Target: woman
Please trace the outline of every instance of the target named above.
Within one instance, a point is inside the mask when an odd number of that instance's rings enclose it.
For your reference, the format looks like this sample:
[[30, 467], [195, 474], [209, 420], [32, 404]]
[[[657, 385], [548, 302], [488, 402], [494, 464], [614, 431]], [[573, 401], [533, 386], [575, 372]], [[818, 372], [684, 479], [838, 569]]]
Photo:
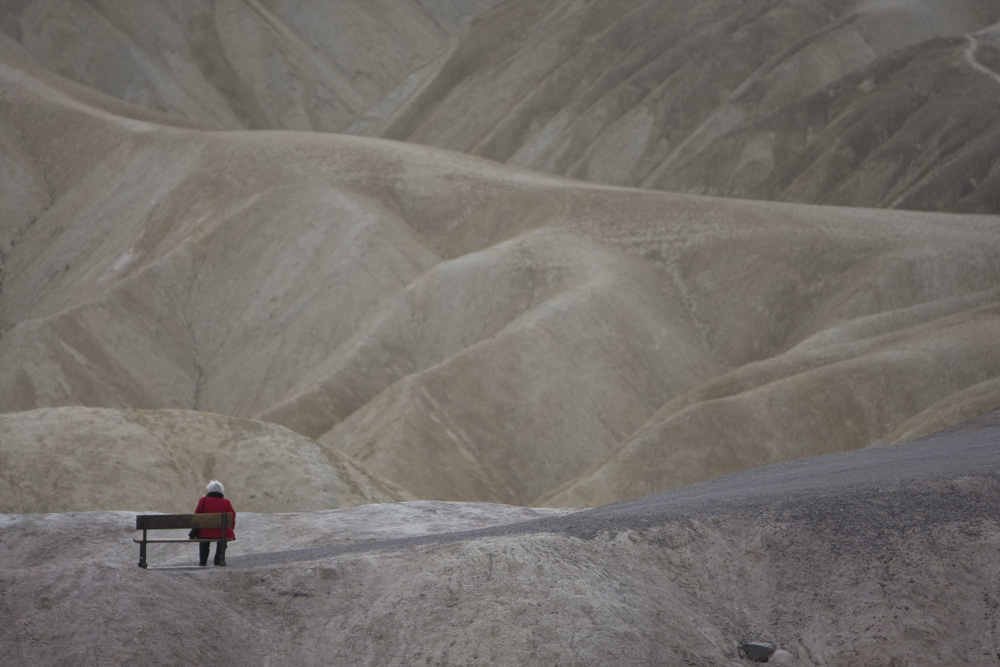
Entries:
[[[231, 540], [235, 539], [234, 527], [236, 520], [236, 513], [229, 500], [223, 496], [224, 486], [217, 480], [212, 480], [206, 485], [207, 495], [199, 500], [195, 513], [230, 513], [232, 518], [227, 529], [226, 539]], [[214, 566], [226, 566], [225, 556], [226, 548], [226, 542], [216, 542], [216, 551], [214, 559]], [[198, 530], [198, 536], [205, 538], [221, 538], [221, 528], [204, 528]], [[201, 567], [206, 565], [210, 549], [211, 542], [200, 542], [199, 546]]]

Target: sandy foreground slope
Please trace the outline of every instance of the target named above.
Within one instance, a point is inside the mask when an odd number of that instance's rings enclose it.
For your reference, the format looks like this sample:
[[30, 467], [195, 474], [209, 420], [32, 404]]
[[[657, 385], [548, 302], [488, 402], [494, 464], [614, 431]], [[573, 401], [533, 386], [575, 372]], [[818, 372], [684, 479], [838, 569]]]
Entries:
[[915, 665], [951, 662], [995, 664], [1000, 660], [998, 577], [995, 565], [1000, 547], [1000, 460], [997, 455], [1000, 417], [994, 413], [915, 443], [843, 453], [751, 470], [663, 494], [593, 510], [532, 509], [482, 504], [427, 502], [371, 505], [344, 510], [240, 516], [227, 568], [197, 568], [193, 547], [151, 545], [149, 570], [137, 568], [131, 512], [4, 515], [0, 559], [0, 640], [12, 665], [121, 664], [135, 660], [155, 665], [207, 660], [219, 665], [376, 665], [744, 665], [736, 650], [743, 639], [776, 643], [776, 662], [798, 665]]

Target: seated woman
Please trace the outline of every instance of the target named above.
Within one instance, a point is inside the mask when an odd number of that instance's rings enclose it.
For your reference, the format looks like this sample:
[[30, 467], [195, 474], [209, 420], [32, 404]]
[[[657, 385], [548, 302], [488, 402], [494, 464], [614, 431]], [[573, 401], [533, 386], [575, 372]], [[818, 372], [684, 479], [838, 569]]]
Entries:
[[[226, 539], [231, 540], [235, 539], [234, 527], [236, 520], [236, 513], [230, 501], [223, 496], [224, 486], [217, 480], [212, 480], [206, 485], [207, 495], [199, 500], [195, 513], [230, 513], [232, 518], [227, 530]], [[214, 560], [214, 566], [226, 566], [225, 554], [226, 550], [226, 542], [216, 542], [216, 550]], [[207, 538], [221, 538], [221, 528], [204, 528], [198, 530], [198, 537]], [[200, 565], [204, 567], [207, 563], [211, 542], [201, 542], [199, 545]]]

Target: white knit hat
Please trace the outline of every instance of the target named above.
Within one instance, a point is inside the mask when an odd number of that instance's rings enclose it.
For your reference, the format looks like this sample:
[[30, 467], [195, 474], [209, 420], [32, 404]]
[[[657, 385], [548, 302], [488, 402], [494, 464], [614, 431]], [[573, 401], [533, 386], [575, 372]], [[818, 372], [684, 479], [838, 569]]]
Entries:
[[224, 488], [221, 482], [217, 480], [211, 480], [207, 485], [206, 489], [208, 493], [224, 493]]

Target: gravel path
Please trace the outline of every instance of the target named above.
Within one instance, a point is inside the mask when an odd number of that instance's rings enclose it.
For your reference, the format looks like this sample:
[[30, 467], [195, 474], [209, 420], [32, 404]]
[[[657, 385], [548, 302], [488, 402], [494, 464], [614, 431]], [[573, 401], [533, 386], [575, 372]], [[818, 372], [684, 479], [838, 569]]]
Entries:
[[719, 516], [744, 517], [748, 522], [774, 518], [789, 522], [807, 522], [814, 527], [834, 529], [845, 542], [855, 536], [870, 540], [886, 533], [917, 529], [929, 530], [939, 523], [986, 518], [1000, 518], [1000, 493], [983, 491], [1000, 489], [1000, 409], [917, 442], [839, 453], [761, 467], [667, 492], [566, 515], [473, 530], [335, 546], [236, 556], [228, 560], [235, 567], [266, 566], [323, 559], [345, 554], [402, 549], [485, 538], [554, 532], [587, 540], [627, 530], [642, 531], [672, 522], [687, 522]]

